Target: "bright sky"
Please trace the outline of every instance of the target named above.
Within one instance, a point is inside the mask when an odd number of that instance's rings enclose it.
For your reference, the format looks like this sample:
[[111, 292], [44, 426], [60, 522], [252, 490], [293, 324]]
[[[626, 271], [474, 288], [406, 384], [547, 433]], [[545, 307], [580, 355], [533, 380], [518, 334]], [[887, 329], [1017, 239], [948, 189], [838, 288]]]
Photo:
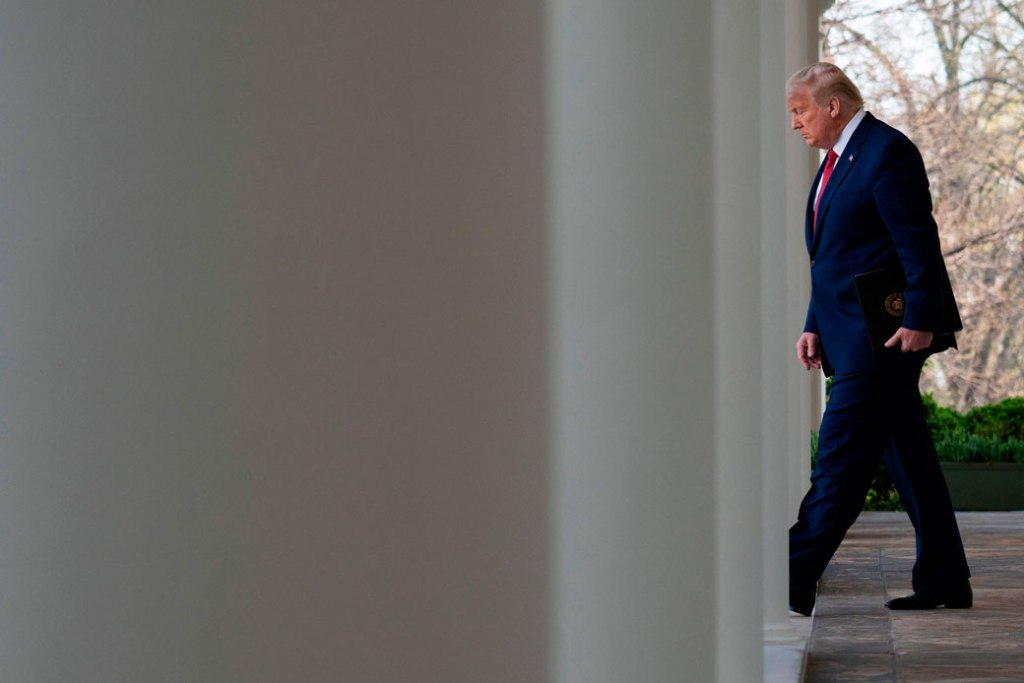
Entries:
[[825, 13], [824, 18], [834, 18], [838, 16], [854, 16], [859, 17], [846, 22], [853, 28], [872, 38], [884, 31], [889, 31], [901, 41], [901, 58], [908, 59], [908, 64], [917, 75], [926, 76], [936, 72], [940, 65], [938, 52], [935, 43], [935, 37], [928, 22], [919, 12], [906, 10], [896, 12], [892, 11], [907, 4], [906, 0], [839, 0], [832, 8]]
[[[886, 47], [898, 45], [898, 49], [890, 49], [887, 56], [899, 65], [899, 70], [915, 79], [937, 78], [941, 72], [941, 64], [935, 38], [930, 25], [922, 15], [915, 11], [892, 11], [908, 4], [906, 0], [839, 0], [822, 16], [825, 20], [843, 17], [854, 17], [843, 21], [851, 28]], [[869, 100], [873, 99], [871, 84], [875, 79], [865, 74], [857, 73], [856, 63], [864, 61], [863, 52], [848, 64], [845, 58], [852, 49], [863, 50], [840, 45], [837, 53], [832, 56], [839, 66], [850, 72], [855, 81], [859, 83]], [[840, 38], [834, 30], [829, 36], [833, 44]], [[870, 102], [885, 109], [885, 102]], [[879, 60], [872, 58], [867, 62], [877, 64]], [[887, 34], [893, 37], [882, 39]]]

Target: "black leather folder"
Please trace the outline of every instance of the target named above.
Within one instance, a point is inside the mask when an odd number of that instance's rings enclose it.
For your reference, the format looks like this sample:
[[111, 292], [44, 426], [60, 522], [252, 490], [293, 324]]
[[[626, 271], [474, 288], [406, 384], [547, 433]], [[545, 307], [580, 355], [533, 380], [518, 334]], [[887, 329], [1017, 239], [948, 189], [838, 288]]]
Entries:
[[902, 324], [905, 302], [903, 291], [907, 285], [902, 272], [891, 269], [879, 269], [853, 276], [872, 347], [875, 351], [883, 349], [885, 344]]

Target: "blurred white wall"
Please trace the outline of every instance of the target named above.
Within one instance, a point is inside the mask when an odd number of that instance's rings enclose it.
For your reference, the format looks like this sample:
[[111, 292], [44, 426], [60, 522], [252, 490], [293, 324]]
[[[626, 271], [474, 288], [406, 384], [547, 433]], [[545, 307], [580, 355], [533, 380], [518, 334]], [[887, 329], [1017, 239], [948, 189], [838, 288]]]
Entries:
[[[736, 182], [757, 182], [762, 136], [758, 109], [729, 113], [735, 86], [759, 87], [760, 71], [759, 16], [737, 2], [478, 0], [448, 3], [185, 0], [174, 2], [11, 0], [0, 5], [0, 679], [10, 683], [182, 681], [723, 681], [761, 672], [761, 391], [727, 394], [759, 367], [759, 355], [733, 360], [732, 315], [759, 316], [759, 191], [733, 193]], [[749, 167], [734, 177], [719, 164], [752, 144]], [[735, 264], [746, 271], [739, 284], [722, 278]]]

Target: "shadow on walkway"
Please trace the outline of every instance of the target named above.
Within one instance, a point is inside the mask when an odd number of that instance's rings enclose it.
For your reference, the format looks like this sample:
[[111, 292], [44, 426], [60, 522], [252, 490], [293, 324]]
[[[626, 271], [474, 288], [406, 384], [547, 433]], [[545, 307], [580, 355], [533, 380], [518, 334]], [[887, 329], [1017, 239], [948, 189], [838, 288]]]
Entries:
[[961, 513], [957, 515], [972, 574], [975, 608], [966, 610], [933, 610], [910, 612], [891, 612], [883, 607], [884, 600], [911, 592], [911, 571], [915, 556], [913, 529], [904, 513], [863, 513], [848, 534], [821, 581], [807, 654], [805, 683], [878, 681], [908, 683], [1023, 682], [1024, 674], [1024, 512]]

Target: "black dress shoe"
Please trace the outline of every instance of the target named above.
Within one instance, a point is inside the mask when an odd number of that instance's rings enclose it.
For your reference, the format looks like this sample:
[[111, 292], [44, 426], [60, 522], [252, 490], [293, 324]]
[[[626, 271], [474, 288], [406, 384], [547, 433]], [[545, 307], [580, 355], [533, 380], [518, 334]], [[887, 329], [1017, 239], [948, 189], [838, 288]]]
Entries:
[[885, 607], [894, 610], [917, 610], [934, 609], [940, 606], [944, 606], [949, 609], [960, 609], [971, 608], [973, 604], [973, 594], [969, 582], [965, 581], [962, 585], [941, 591], [928, 591], [916, 592], [910, 595], [893, 599], [886, 602]]
[[808, 591], [792, 591], [791, 589], [789, 599], [789, 609], [803, 616], [811, 616], [815, 604], [816, 594], [814, 590]]

